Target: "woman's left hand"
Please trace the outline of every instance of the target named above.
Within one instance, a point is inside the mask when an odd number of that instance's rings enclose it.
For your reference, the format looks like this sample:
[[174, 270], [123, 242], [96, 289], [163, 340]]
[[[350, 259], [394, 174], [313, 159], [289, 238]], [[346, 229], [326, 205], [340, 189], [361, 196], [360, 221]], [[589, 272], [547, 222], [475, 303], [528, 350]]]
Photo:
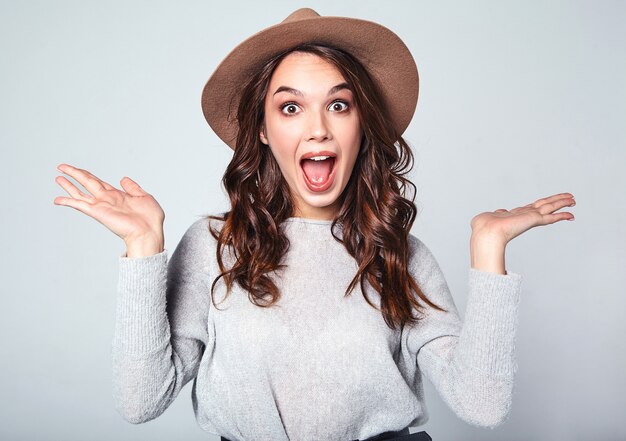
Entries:
[[533, 227], [551, 224], [563, 220], [574, 220], [573, 214], [568, 212], [554, 213], [563, 207], [576, 205], [575, 200], [571, 193], [562, 193], [540, 199], [530, 204], [510, 210], [502, 209], [478, 214], [471, 220], [472, 236], [479, 237], [487, 237], [505, 245], [514, 238]]

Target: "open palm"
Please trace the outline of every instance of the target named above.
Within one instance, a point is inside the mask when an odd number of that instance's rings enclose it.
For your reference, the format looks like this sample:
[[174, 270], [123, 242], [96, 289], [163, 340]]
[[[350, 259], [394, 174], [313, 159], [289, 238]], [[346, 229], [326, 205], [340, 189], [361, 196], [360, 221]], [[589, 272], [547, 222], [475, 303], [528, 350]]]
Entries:
[[165, 214], [161, 207], [155, 199], [130, 178], [126, 177], [120, 181], [123, 191], [116, 188], [85, 170], [61, 163], [57, 169], [73, 178], [83, 186], [90, 194], [85, 194], [63, 176], [59, 176], [54, 180], [72, 197], [56, 197], [53, 204], [69, 206], [95, 219], [121, 238], [127, 243], [133, 239], [150, 236], [157, 237], [162, 237], [163, 225]]
[[571, 193], [561, 193], [540, 199], [530, 204], [510, 210], [500, 209], [490, 212], [485, 212], [475, 216], [471, 221], [472, 233], [477, 235], [484, 234], [497, 237], [507, 243], [524, 232], [534, 227], [551, 224], [563, 220], [574, 220], [573, 214], [568, 212], [554, 212], [564, 207], [576, 205], [575, 200]]

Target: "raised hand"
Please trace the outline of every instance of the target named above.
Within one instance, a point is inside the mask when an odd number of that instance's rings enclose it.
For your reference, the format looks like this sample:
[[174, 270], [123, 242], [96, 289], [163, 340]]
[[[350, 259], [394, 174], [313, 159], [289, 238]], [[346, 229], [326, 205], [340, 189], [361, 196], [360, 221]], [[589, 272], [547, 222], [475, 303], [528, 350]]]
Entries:
[[90, 194], [85, 194], [63, 176], [59, 176], [54, 179], [71, 197], [56, 197], [53, 204], [69, 206], [95, 219], [125, 241], [129, 250], [128, 257], [153, 254], [163, 250], [164, 243], [163, 224], [165, 217], [164, 211], [155, 199], [130, 178], [125, 177], [120, 181], [123, 191], [116, 188], [85, 170], [65, 164], [60, 164], [57, 169], [73, 178], [83, 186]]
[[500, 209], [490, 212], [484, 212], [474, 217], [471, 222], [472, 236], [487, 236], [495, 240], [500, 240], [504, 245], [514, 238], [533, 227], [551, 224], [563, 220], [574, 220], [574, 214], [567, 212], [554, 213], [564, 207], [570, 207], [576, 204], [574, 197], [571, 193], [561, 193], [540, 199], [530, 204], [510, 210]]
[[507, 274], [505, 267], [505, 249], [508, 242], [533, 227], [551, 224], [563, 220], [574, 220], [573, 214], [568, 212], [554, 213], [559, 209], [576, 204], [573, 195], [569, 193], [561, 193], [540, 199], [530, 204], [510, 210], [502, 209], [478, 214], [471, 221], [472, 232], [470, 242], [471, 267], [479, 270], [492, 272], [500, 274]]

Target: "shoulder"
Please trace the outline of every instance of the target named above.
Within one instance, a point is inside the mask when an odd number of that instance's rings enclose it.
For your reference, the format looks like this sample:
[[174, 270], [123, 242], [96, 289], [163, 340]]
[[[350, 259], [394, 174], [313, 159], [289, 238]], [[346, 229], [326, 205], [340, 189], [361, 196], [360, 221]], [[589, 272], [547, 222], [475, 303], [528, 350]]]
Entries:
[[429, 248], [421, 239], [410, 233], [408, 236], [409, 268], [413, 275], [431, 275], [435, 272], [439, 272], [440, 268], [436, 258]]
[[[448, 286], [446, 278], [439, 263], [427, 245], [420, 239], [410, 234], [409, 237], [409, 259], [408, 270], [414, 278], [423, 294], [431, 301], [449, 312], [453, 311], [458, 314]], [[453, 320], [458, 320], [454, 314], [450, 316]]]
[[216, 240], [212, 233], [213, 230], [217, 235], [222, 227], [224, 222], [218, 218], [222, 217], [218, 215], [214, 216], [204, 215], [202, 217], [194, 221], [186, 230], [180, 241], [178, 248], [181, 248], [188, 252], [194, 253], [195, 252], [215, 248]]
[[207, 239], [208, 237], [212, 237], [211, 230], [218, 232], [220, 231], [224, 223], [222, 215], [202, 215], [204, 216], [194, 221], [187, 229], [185, 233], [185, 237], [192, 237], [198, 239]]
[[213, 236], [211, 232], [211, 227], [218, 232], [224, 222], [215, 219], [207, 215], [202, 215], [202, 217], [194, 221], [186, 230], [175, 249], [170, 260], [170, 271], [174, 273], [184, 273], [189, 271], [201, 273], [214, 272], [213, 266], [217, 241]]
[[432, 258], [434, 257], [428, 247], [423, 241], [413, 234], [409, 233], [408, 237], [408, 241], [409, 257], [410, 261], [416, 259]]

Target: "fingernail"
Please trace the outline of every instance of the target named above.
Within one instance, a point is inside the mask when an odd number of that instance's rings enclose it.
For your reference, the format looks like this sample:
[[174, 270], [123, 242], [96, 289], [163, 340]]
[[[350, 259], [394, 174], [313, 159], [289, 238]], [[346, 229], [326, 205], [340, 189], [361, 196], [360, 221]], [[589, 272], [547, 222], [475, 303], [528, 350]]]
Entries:
[[569, 218], [568, 220], [571, 221], [575, 220], [575, 217], [571, 217], [573, 218]]

